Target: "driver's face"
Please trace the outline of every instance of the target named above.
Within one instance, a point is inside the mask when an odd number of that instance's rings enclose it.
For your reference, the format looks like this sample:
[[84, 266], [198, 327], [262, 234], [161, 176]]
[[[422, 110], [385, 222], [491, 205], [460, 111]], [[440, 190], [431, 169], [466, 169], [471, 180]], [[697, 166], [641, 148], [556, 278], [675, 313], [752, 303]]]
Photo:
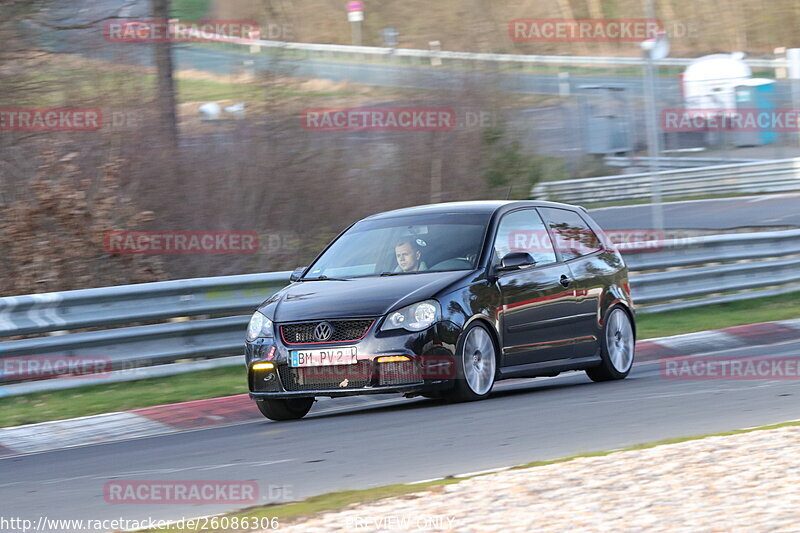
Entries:
[[415, 252], [410, 244], [406, 243], [395, 248], [397, 262], [402, 271], [407, 272], [416, 270], [420, 256], [420, 251]]

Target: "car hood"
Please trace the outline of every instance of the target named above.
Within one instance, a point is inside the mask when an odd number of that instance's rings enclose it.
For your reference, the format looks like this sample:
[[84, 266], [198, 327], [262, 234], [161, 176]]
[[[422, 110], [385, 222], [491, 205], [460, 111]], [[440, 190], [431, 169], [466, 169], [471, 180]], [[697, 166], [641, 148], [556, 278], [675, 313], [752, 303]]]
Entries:
[[284, 288], [262, 304], [258, 310], [276, 322], [286, 322], [344, 317], [373, 317], [383, 315], [397, 308], [434, 297], [438, 293], [458, 281], [474, 273], [476, 271], [458, 271], [454, 272], [428, 272], [405, 275], [355, 278], [343, 281], [331, 280], [295, 282]]

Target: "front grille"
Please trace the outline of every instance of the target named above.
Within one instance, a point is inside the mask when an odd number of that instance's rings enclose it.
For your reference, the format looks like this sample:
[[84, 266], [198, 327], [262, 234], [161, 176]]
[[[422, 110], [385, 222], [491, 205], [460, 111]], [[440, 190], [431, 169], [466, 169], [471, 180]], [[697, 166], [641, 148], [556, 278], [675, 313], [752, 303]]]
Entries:
[[308, 391], [328, 389], [347, 389], [362, 388], [369, 385], [371, 381], [372, 369], [371, 362], [365, 360], [352, 365], [340, 365], [294, 368], [283, 365], [278, 367], [283, 386], [286, 391]]
[[402, 361], [398, 362], [378, 363], [379, 381], [379, 385], [396, 385], [418, 383], [422, 381], [421, 373], [417, 364], [412, 361]]
[[319, 321], [280, 325], [281, 337], [286, 344], [303, 344], [348, 342], [357, 341], [363, 338], [373, 324], [374, 320], [370, 319], [361, 319], [359, 320], [334, 320], [328, 321], [332, 327], [332, 334], [328, 339], [321, 341], [315, 338], [314, 332], [316, 327], [323, 321]]

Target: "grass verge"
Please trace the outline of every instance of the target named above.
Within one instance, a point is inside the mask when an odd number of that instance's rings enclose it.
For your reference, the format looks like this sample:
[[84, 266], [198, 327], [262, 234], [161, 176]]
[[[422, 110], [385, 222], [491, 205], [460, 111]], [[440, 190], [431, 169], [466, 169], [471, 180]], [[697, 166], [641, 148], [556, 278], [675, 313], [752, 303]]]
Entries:
[[0, 427], [12, 426], [112, 412], [170, 403], [246, 393], [247, 389], [244, 367], [232, 366], [166, 377], [83, 387], [59, 391], [36, 393], [0, 399]]
[[789, 293], [783, 295], [711, 305], [690, 309], [648, 314], [642, 314], [637, 317], [637, 335], [639, 339], [660, 337], [762, 322], [792, 319], [800, 317], [800, 293]]
[[[141, 95], [152, 95], [156, 82], [156, 75], [147, 72], [123, 71], [91, 71], [87, 69], [76, 69], [70, 72], [54, 70], [25, 78], [17, 78], [19, 83], [28, 83], [51, 84], [51, 89], [41, 95], [33, 94], [20, 96], [14, 105], [29, 106], [46, 104], [53, 106], [66, 105], [71, 101], [94, 102], [103, 102], [103, 107], [108, 108], [122, 107], [141, 100]], [[177, 103], [204, 102], [223, 100], [239, 100], [249, 102], [262, 101], [267, 95], [273, 98], [286, 99], [297, 95], [297, 89], [278, 87], [265, 88], [256, 83], [244, 83], [224, 80], [222, 75], [219, 80], [200, 79], [178, 72], [175, 78]], [[307, 90], [302, 93], [304, 97], [312, 98], [338, 96], [349, 96], [350, 93], [342, 91], [313, 91]], [[71, 83], [59, 85], [57, 79], [69, 79]]]
[[209, 12], [209, 0], [173, 0], [170, 6], [171, 10], [171, 16], [179, 19], [195, 21], [203, 19]]
[[[443, 479], [412, 485], [400, 484], [390, 485], [368, 489], [336, 492], [315, 496], [299, 502], [253, 507], [236, 512], [221, 515], [231, 519], [236, 517], [240, 523], [245, 517], [250, 521], [255, 518], [262, 519], [277, 518], [281, 527], [287, 525], [287, 521], [294, 521], [322, 512], [334, 511], [350, 505], [367, 503], [387, 498], [439, 489], [441, 487], [475, 477], [493, 474], [489, 473], [457, 478], [449, 477]], [[739, 430], [667, 439], [649, 443], [638, 444], [620, 449], [592, 452], [546, 461], [536, 461], [513, 467], [514, 470], [531, 468], [562, 463], [585, 457], [600, 457], [627, 451], [646, 449], [669, 444], [673, 444], [718, 436], [727, 436], [800, 425], [800, 420]], [[159, 532], [182, 533], [187, 530], [174, 527], [147, 531]], [[228, 528], [205, 530], [210, 532], [223, 531], [230, 533], [237, 530]]]
[[[5, 398], [0, 399], [0, 427], [28, 424], [191, 400], [233, 395], [247, 392], [244, 369], [237, 366], [174, 376], [103, 385], [97, 385], [73, 389]], [[800, 299], [797, 292], [784, 295], [715, 305], [692, 309], [638, 316], [637, 323], [639, 339], [658, 337], [760, 322], [789, 319], [800, 317]]]

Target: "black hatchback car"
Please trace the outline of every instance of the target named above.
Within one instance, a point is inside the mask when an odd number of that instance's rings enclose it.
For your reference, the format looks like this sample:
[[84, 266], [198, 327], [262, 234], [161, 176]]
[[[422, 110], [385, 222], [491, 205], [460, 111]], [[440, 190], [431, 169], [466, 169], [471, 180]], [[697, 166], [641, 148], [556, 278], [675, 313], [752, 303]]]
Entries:
[[372, 215], [350, 226], [325, 248], [310, 266], [296, 269], [289, 285], [265, 301], [253, 315], [247, 330], [246, 355], [250, 395], [265, 416], [274, 420], [298, 419], [308, 412], [316, 397], [387, 393], [439, 397], [458, 402], [487, 398], [496, 380], [515, 377], [553, 376], [568, 370], [583, 370], [595, 381], [622, 379], [629, 373], [634, 360], [635, 326], [627, 269], [620, 253], [582, 207], [542, 201], [481, 201], [427, 205]]

